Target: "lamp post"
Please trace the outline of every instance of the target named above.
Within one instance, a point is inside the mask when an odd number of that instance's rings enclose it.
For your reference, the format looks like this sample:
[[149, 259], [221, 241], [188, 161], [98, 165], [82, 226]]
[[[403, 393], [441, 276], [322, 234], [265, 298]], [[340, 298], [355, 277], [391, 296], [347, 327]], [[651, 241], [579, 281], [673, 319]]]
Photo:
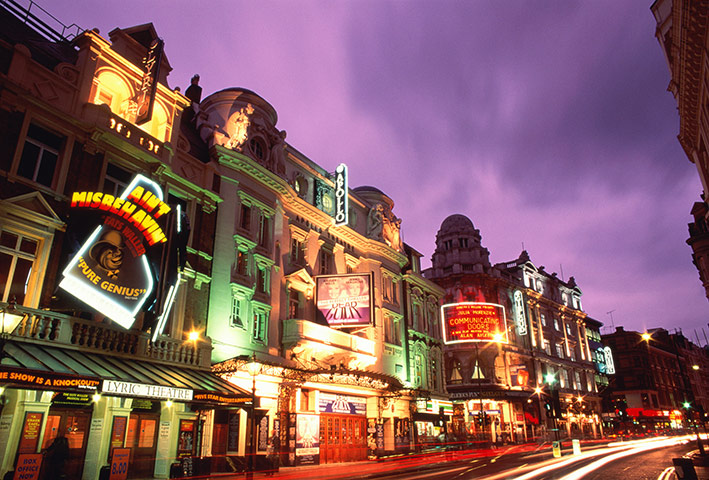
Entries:
[[256, 401], [256, 376], [260, 373], [261, 365], [256, 360], [255, 352], [253, 353], [251, 362], [246, 365], [247, 370], [252, 379], [251, 403], [252, 409], [250, 421], [248, 451], [247, 470], [245, 478], [249, 480], [253, 479], [255, 463], [256, 447], [255, 435], [256, 431], [255, 407]]
[[24, 316], [16, 308], [16, 301], [14, 297], [2, 308], [2, 322], [0, 328], [0, 359], [5, 355], [5, 346], [11, 334], [17, 327]]
[[560, 413], [560, 406], [556, 399], [559, 397], [555, 397], [554, 388], [554, 383], [556, 382], [556, 378], [555, 374], [550, 372], [545, 375], [545, 381], [549, 386], [552, 405], [552, 428], [555, 433], [555, 437], [558, 442], [560, 438], [559, 431], [557, 424], [557, 417]]

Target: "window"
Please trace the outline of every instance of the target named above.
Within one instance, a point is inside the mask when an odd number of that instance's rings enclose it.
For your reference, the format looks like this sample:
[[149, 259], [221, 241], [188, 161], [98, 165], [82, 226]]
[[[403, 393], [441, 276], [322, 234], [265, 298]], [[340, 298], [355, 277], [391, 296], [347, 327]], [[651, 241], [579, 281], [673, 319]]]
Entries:
[[563, 349], [563, 345], [559, 343], [556, 343], [555, 345], [556, 355], [560, 358], [564, 358]]
[[422, 365], [423, 363], [421, 355], [417, 354], [415, 357], [415, 361], [414, 382], [414, 386], [421, 386], [423, 382], [422, 381]]
[[560, 371], [561, 376], [560, 380], [560, 384], [561, 388], [568, 388], [569, 384], [569, 375], [567, 370], [562, 368]]
[[259, 267], [257, 270], [257, 274], [256, 291], [260, 293], [269, 293], [270, 290], [269, 285], [269, 277], [267, 267]]
[[237, 256], [235, 272], [240, 275], [244, 276], [248, 275], [248, 253], [241, 250], [237, 250]]
[[543, 339], [543, 348], [545, 352], [547, 355], [551, 355], [551, 349], [549, 340], [545, 339]]
[[579, 390], [581, 390], [582, 386], [581, 378], [580, 373], [579, 371], [575, 371], [574, 374], [574, 389]]
[[243, 300], [236, 297], [232, 297], [230, 324], [233, 327], [244, 328], [244, 324], [243, 320], [244, 312]]
[[14, 299], [18, 304], [23, 305], [29, 287], [34, 263], [38, 250], [38, 242], [21, 234], [4, 230], [0, 232], [0, 276], [1, 300], [6, 302]]
[[261, 342], [265, 342], [266, 338], [267, 325], [268, 317], [268, 312], [264, 311], [255, 311], [253, 317], [253, 327], [252, 334], [253, 340]]
[[18, 175], [51, 188], [55, 170], [58, 162], [59, 150], [61, 149], [64, 139], [38, 126], [31, 124], [28, 129], [26, 138], [17, 172]]
[[258, 220], [258, 236], [257, 241], [258, 245], [262, 247], [267, 248], [269, 243], [269, 220], [266, 216], [261, 213]]
[[547, 326], [546, 319], [545, 315], [543, 314], [540, 315], [542, 326]]
[[384, 317], [384, 328], [385, 342], [392, 344], [399, 345], [401, 344], [399, 322], [399, 320], [391, 315], [385, 314]]
[[301, 265], [303, 262], [304, 257], [303, 246], [302, 242], [296, 238], [292, 238], [291, 243], [291, 253], [290, 255], [291, 259], [291, 263]]
[[450, 379], [450, 383], [453, 384], [462, 383], [461, 365], [461, 361], [454, 361], [452, 366]]
[[565, 327], [567, 335], [573, 335], [572, 333], [571, 324], [567, 322], [566, 324], [565, 322]]
[[560, 330], [558, 318], [555, 317], [553, 320], [554, 329], [558, 331]]
[[320, 254], [320, 275], [326, 275], [331, 273], [331, 266], [333, 262], [333, 254], [329, 251], [321, 249]]
[[240, 213], [240, 225], [241, 229], [246, 230], [250, 230], [251, 224], [251, 207], [242, 203]]
[[300, 304], [300, 293], [296, 290], [290, 290], [289, 296], [288, 313], [288, 318], [290, 319], [299, 318]]
[[438, 370], [436, 358], [432, 356], [430, 360], [431, 370], [430, 369], [431, 374], [430, 383], [432, 389], [437, 390], [438, 388], [438, 373], [437, 368]]
[[111, 163], [107, 163], [106, 174], [104, 178], [104, 185], [103, 189], [104, 193], [109, 193], [116, 197], [118, 197], [126, 188], [129, 184], [132, 178], [132, 173]]
[[467, 248], [468, 246], [468, 239], [466, 238], [460, 238], [458, 239], [459, 247], [462, 248]]

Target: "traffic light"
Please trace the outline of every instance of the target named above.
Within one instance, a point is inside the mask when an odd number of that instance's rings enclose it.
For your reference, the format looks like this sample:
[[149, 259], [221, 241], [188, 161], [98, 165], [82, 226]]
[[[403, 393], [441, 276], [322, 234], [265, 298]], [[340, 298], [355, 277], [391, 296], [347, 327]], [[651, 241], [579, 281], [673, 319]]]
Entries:
[[552, 415], [556, 419], [562, 418], [562, 413], [559, 395], [559, 391], [555, 389], [551, 391]]
[[551, 400], [547, 399], [544, 404], [544, 406], [546, 413], [547, 417], [552, 417], [553, 413], [553, 409], [552, 405]]

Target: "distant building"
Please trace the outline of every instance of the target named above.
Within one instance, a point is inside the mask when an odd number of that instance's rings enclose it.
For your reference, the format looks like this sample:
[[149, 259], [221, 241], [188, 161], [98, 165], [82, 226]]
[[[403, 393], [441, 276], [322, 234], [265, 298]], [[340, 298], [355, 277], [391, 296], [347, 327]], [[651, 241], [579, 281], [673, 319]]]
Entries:
[[656, 36], [662, 48], [671, 76], [668, 88], [676, 100], [679, 114], [679, 130], [678, 139], [690, 162], [695, 163], [704, 192], [701, 194], [702, 200], [694, 204], [691, 211], [695, 221], [689, 224], [690, 235], [687, 243], [692, 247], [694, 263], [709, 298], [709, 236], [706, 222], [709, 211], [705, 196], [709, 191], [709, 152], [707, 148], [709, 141], [709, 111], [706, 100], [706, 90], [709, 83], [709, 67], [707, 61], [709, 54], [707, 39], [709, 32], [709, 16], [706, 2], [690, 0], [657, 0], [650, 6], [657, 23]]
[[[686, 358], [680, 354], [676, 342], [687, 341], [681, 335], [673, 334], [662, 328], [653, 329], [643, 333], [627, 331], [622, 327], [616, 327], [616, 331], [602, 336], [604, 344], [610, 347], [614, 354], [616, 375], [612, 376], [606, 393], [609, 397], [610, 410], [606, 416], [614, 430], [626, 433], [652, 433], [663, 430], [680, 428], [686, 424], [687, 413], [683, 408], [684, 402], [693, 400], [691, 385], [687, 370]], [[684, 349], [689, 347], [686, 343]]]
[[443, 328], [451, 334], [444, 339], [447, 389], [454, 404], [453, 429], [458, 433], [495, 441], [497, 437], [527, 439], [546, 433], [556, 425], [568, 435], [600, 435], [600, 403], [586, 325], [586, 316], [581, 307], [581, 291], [572, 278], [564, 281], [534, 265], [525, 250], [516, 260], [494, 265], [489, 262], [489, 252], [482, 244], [480, 232], [467, 217], [455, 214], [445, 219], [438, 230], [431, 268], [423, 273], [445, 290]]

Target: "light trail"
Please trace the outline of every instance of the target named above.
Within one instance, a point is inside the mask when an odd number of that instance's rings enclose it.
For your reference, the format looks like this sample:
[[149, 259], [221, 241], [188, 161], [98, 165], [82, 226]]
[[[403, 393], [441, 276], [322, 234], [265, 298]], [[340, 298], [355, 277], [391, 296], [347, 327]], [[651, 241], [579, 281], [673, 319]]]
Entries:
[[580, 480], [585, 476], [610, 462], [632, 455], [642, 452], [671, 445], [675, 445], [679, 443], [679, 441], [675, 439], [666, 439], [646, 444], [636, 445], [627, 450], [618, 452], [595, 461], [590, 464], [579, 469], [561, 478], [560, 480]]
[[[648, 439], [629, 442], [615, 442], [607, 447], [585, 452], [579, 455], [548, 460], [537, 464], [530, 465], [525, 468], [520, 467], [486, 477], [486, 480], [499, 480], [508, 478], [512, 471], [527, 471], [522, 475], [515, 475], [515, 480], [530, 480], [541, 477], [545, 473], [565, 467], [577, 462], [604, 455], [609, 455], [577, 471], [562, 478], [561, 480], [569, 480], [581, 478], [588, 473], [613, 460], [628, 455], [639, 453], [643, 451], [686, 442], [690, 436], [672, 438], [664, 437], [657, 439]], [[592, 464], [598, 466], [589, 469]], [[581, 476], [574, 476], [583, 471]]]
[[674, 467], [668, 467], [658, 476], [657, 480], [671, 480], [674, 474]]

